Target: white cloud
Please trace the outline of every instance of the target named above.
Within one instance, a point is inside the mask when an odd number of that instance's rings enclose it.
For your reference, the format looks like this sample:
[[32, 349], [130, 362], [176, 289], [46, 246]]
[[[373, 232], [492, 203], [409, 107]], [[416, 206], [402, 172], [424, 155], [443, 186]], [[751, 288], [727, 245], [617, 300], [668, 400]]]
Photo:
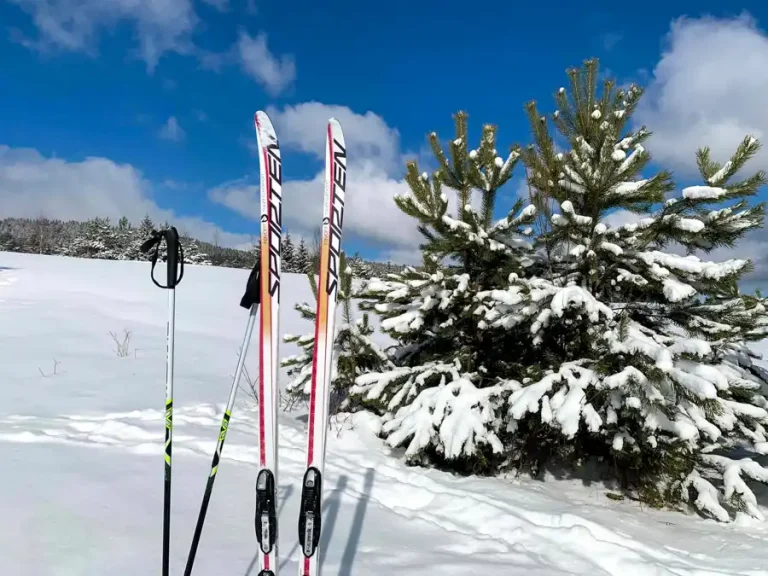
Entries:
[[[761, 31], [752, 17], [744, 13], [733, 19], [701, 18], [680, 18], [673, 21], [667, 37], [666, 47], [654, 69], [649, 85], [635, 115], [636, 124], [645, 124], [654, 133], [648, 141], [648, 147], [655, 159], [665, 166], [674, 169], [680, 178], [698, 178], [694, 151], [699, 147], [710, 146], [713, 158], [721, 163], [727, 160], [746, 134], [750, 134], [762, 140], [764, 147], [746, 167], [744, 174], [768, 167], [768, 111], [763, 98], [768, 91], [768, 35]], [[764, 230], [750, 232], [734, 249], [724, 248], [699, 256], [706, 259], [751, 258], [756, 270], [745, 279], [742, 288], [749, 289], [768, 280], [768, 260], [763, 255], [768, 253], [768, 238]], [[614, 217], [623, 221], [632, 215], [617, 213]]]
[[161, 186], [170, 190], [178, 191], [183, 190], [189, 189], [189, 184], [185, 182], [181, 181], [177, 181], [172, 179], [165, 179], [161, 184]]
[[70, 162], [60, 159], [45, 157], [34, 149], [17, 149], [0, 145], [0, 218], [11, 217], [35, 218], [41, 216], [65, 220], [82, 220], [94, 217], [108, 217], [115, 221], [124, 215], [136, 225], [147, 212], [156, 222], [168, 221], [179, 229], [203, 240], [212, 241], [217, 230], [222, 245], [231, 246], [248, 244], [251, 236], [222, 231], [218, 226], [199, 217], [178, 215], [175, 211], [160, 208], [152, 198], [152, 185], [133, 165], [116, 163], [106, 158], [91, 157], [79, 162]]
[[607, 215], [602, 221], [607, 225], [613, 227], [617, 227], [629, 224], [633, 224], [638, 222], [643, 218], [648, 216], [645, 214], [639, 214], [623, 209], [618, 209]]
[[313, 101], [292, 106], [287, 106], [280, 110], [270, 106], [267, 111], [274, 124], [282, 148], [291, 148], [312, 154], [322, 161], [325, 157], [326, 132], [328, 119], [334, 116], [341, 124], [344, 134], [350, 162], [370, 162], [386, 173], [401, 175], [404, 169], [400, 151], [400, 136], [397, 130], [388, 126], [384, 119], [371, 111], [359, 114], [345, 106], [324, 104]]
[[235, 45], [229, 51], [223, 52], [214, 52], [198, 48], [196, 53], [201, 69], [208, 70], [218, 73], [222, 71], [225, 65], [237, 63], [238, 59]]
[[531, 193], [527, 179], [523, 176], [522, 178], [515, 183], [511, 182], [514, 187], [514, 197], [515, 201], [518, 199], [522, 199], [527, 202], [530, 202]]
[[[348, 181], [344, 219], [344, 235], [351, 234], [391, 246], [408, 246], [422, 239], [417, 230], [415, 221], [401, 212], [394, 203], [393, 195], [405, 193], [408, 188], [405, 182], [391, 179], [378, 172], [354, 172], [350, 167], [348, 171]], [[309, 236], [321, 224], [324, 192], [324, 172], [319, 172], [312, 180], [288, 180], [283, 183], [283, 224], [294, 234]], [[241, 180], [223, 184], [209, 191], [209, 198], [257, 222], [260, 214], [259, 186]]]
[[260, 217], [260, 205], [259, 186], [255, 185], [249, 184], [245, 178], [224, 183], [208, 191], [209, 199], [230, 209], [250, 219], [258, 221]]
[[[747, 132], [761, 139], [768, 135], [768, 108], [765, 104], [765, 95], [768, 91], [768, 39], [748, 14], [732, 19], [718, 19], [707, 17], [699, 19], [681, 18], [673, 21], [667, 39], [667, 46], [653, 71], [652, 79], [635, 115], [635, 120], [648, 126], [654, 133], [648, 142], [648, 148], [656, 159], [688, 176], [697, 175], [694, 153], [698, 147], [709, 146], [715, 159], [724, 163]], [[768, 168], [768, 141], [753, 164], [753, 168]]]
[[267, 45], [267, 35], [261, 32], [255, 37], [251, 37], [246, 31], [240, 31], [237, 46], [237, 51], [243, 71], [254, 79], [266, 89], [273, 96], [278, 94], [288, 87], [294, 80], [296, 75], [296, 68], [294, 58], [289, 55], [277, 56], [270, 51]]
[[[225, 65], [239, 64], [244, 72], [258, 82], [272, 95], [278, 95], [295, 80], [296, 66], [292, 55], [275, 55], [268, 48], [266, 34], [260, 33], [254, 38], [242, 30], [230, 49], [223, 52], [212, 52], [196, 46], [192, 37], [201, 21], [195, 10], [193, 0], [8, 0], [30, 15], [37, 31], [35, 39], [27, 36], [17, 29], [12, 30], [11, 39], [39, 52], [52, 53], [57, 51], [86, 53], [92, 57], [98, 56], [101, 33], [112, 31], [120, 25], [127, 24], [132, 27], [138, 43], [136, 55], [146, 62], [148, 72], [152, 73], [163, 55], [169, 51], [198, 58], [203, 69], [220, 72]], [[221, 12], [230, 9], [230, 0], [201, 0]], [[250, 10], [254, 7], [250, 2], [246, 8]]]
[[161, 56], [166, 52], [190, 53], [193, 48], [190, 35], [198, 22], [191, 0], [9, 0], [31, 15], [38, 32], [38, 39], [24, 38], [19, 39], [25, 46], [43, 51], [60, 50], [86, 53], [94, 55], [98, 52], [98, 38], [103, 29], [113, 29], [120, 23], [128, 20], [134, 27], [139, 46], [138, 51], [150, 71], [154, 70]]
[[262, 32], [254, 36], [241, 29], [236, 40], [228, 50], [221, 52], [212, 52], [200, 48], [196, 48], [196, 55], [202, 68], [216, 72], [221, 72], [225, 66], [239, 66], [244, 73], [253, 79], [259, 84], [272, 96], [277, 96], [288, 88], [294, 81], [296, 77], [296, 66], [294, 57], [290, 55], [277, 55], [269, 49], [267, 35]]
[[373, 260], [386, 263], [388, 260], [394, 264], [414, 265], [419, 266], [423, 264], [423, 255], [420, 249], [417, 246], [413, 248], [406, 248], [386, 250], [381, 253]]
[[175, 116], [171, 116], [158, 132], [158, 136], [162, 139], [179, 142], [185, 138], [186, 134], [179, 124]]

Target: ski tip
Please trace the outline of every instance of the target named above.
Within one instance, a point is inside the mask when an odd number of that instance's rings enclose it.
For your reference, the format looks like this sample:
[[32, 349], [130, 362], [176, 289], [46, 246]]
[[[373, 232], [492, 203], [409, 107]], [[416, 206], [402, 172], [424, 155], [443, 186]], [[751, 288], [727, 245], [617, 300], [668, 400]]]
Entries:
[[254, 115], [254, 121], [258, 127], [271, 127], [272, 124], [270, 119], [266, 112], [259, 109]]
[[328, 139], [332, 138], [339, 141], [344, 147], [344, 137], [342, 128], [340, 122], [335, 117], [331, 117], [328, 122]]
[[268, 144], [277, 145], [277, 138], [273, 126], [269, 117], [264, 111], [260, 110], [254, 114], [254, 121], [258, 137], [264, 142]]

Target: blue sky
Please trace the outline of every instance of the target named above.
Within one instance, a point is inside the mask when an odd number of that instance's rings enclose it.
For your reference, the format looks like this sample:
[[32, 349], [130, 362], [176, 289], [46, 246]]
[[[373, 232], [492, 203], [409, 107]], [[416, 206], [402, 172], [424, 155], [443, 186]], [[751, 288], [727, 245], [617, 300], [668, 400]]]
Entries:
[[[647, 104], [637, 117], [657, 133], [648, 146], [660, 165], [673, 169], [681, 184], [691, 181], [695, 146], [709, 144], [724, 156], [748, 130], [761, 138], [768, 130], [764, 101], [768, 88], [768, 41], [761, 27], [768, 19], [768, 9], [753, 1], [727, 10], [714, 1], [649, 2], [637, 7], [611, 2], [516, 3], [497, 1], [477, 5], [457, 2], [267, 2], [260, 0], [0, 0], [0, 216], [45, 216], [69, 218], [124, 214], [135, 220], [146, 212], [169, 220], [197, 236], [241, 246], [258, 230], [255, 218], [258, 165], [252, 119], [256, 109], [267, 109], [275, 122], [284, 153], [287, 228], [295, 234], [308, 234], [320, 216], [322, 129], [331, 114], [341, 119], [350, 149], [350, 183], [345, 245], [374, 258], [412, 259], [414, 227], [399, 214], [390, 197], [403, 189], [404, 158], [427, 156], [425, 135], [433, 130], [446, 139], [452, 135], [452, 113], [467, 110], [475, 137], [484, 122], [499, 124], [499, 150], [529, 138], [523, 104], [533, 98], [548, 112], [553, 109], [552, 93], [566, 82], [565, 69], [596, 55], [604, 71], [624, 83], [635, 81], [648, 88]], [[506, 192], [511, 199], [520, 185], [521, 168]], [[758, 254], [764, 237], [756, 235], [749, 249]], [[767, 156], [761, 155], [754, 167], [768, 167]]]

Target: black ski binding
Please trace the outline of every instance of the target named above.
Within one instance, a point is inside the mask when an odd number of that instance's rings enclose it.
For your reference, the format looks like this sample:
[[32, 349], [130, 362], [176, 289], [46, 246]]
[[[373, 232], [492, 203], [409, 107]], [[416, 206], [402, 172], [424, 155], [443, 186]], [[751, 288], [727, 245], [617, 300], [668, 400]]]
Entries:
[[316, 467], [311, 467], [306, 470], [303, 480], [299, 524], [299, 540], [304, 556], [308, 558], [314, 554], [319, 544], [321, 527], [321, 505], [322, 483], [320, 471]]
[[274, 572], [270, 570], [263, 570], [259, 572], [257, 576], [274, 576]]
[[[277, 533], [277, 522], [275, 500], [275, 487], [274, 476], [270, 470], [262, 469], [257, 477], [256, 490], [256, 505], [255, 526], [257, 538], [261, 549], [264, 554], [270, 553], [273, 548], [276, 541]], [[271, 571], [265, 571], [264, 576], [272, 575]]]

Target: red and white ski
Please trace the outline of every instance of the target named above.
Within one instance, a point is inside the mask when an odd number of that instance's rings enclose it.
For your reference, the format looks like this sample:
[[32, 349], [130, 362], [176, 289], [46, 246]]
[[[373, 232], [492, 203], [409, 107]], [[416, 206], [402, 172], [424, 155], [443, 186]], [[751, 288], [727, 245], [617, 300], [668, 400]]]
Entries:
[[318, 546], [321, 532], [321, 515], [323, 480], [329, 413], [328, 409], [331, 384], [332, 358], [335, 335], [335, 314], [341, 273], [340, 266], [341, 240], [345, 198], [347, 161], [345, 143], [341, 127], [337, 119], [331, 118], [327, 124], [324, 205], [316, 315], [315, 338], [309, 407], [306, 469], [303, 477], [298, 530], [301, 554], [299, 558], [299, 576], [316, 576], [320, 575]]
[[261, 245], [260, 292], [261, 306], [260, 333], [258, 429], [259, 443], [259, 469], [256, 482], [256, 500], [255, 529], [259, 545], [258, 558], [259, 576], [278, 576], [277, 538], [278, 534], [277, 509], [277, 492], [278, 424], [277, 420], [279, 348], [279, 319], [282, 213], [282, 167], [280, 150], [275, 132], [269, 117], [259, 110], [254, 117], [258, 143], [260, 169], [261, 215]]
[[277, 517], [276, 513], [277, 461], [277, 389], [279, 324], [281, 226], [282, 222], [282, 169], [280, 149], [271, 121], [265, 113], [258, 111], [254, 117], [259, 151], [261, 206], [261, 256], [250, 275], [240, 305], [249, 310], [249, 316], [231, 389], [221, 426], [184, 574], [191, 575], [215, 481], [253, 329], [260, 307], [259, 404], [259, 440], [260, 456], [256, 487], [256, 505], [255, 526], [259, 547], [258, 556], [259, 576], [277, 576]]

